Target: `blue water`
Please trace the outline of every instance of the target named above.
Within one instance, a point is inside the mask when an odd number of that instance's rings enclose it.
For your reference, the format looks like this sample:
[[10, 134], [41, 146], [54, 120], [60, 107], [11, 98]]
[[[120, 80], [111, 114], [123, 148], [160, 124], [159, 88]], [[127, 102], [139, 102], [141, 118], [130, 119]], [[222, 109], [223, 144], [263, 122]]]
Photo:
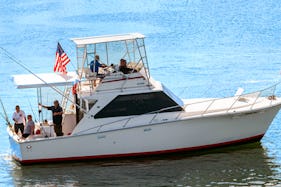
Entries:
[[[72, 60], [68, 67], [69, 72], [76, 67], [75, 52], [75, 46], [68, 38], [99, 35], [140, 32], [146, 35], [146, 45], [151, 73], [154, 78], [161, 81], [174, 92], [184, 98], [228, 96], [233, 95], [238, 87], [243, 87], [247, 91], [251, 91], [264, 88], [280, 81], [281, 53], [281, 1], [275, 0], [235, 0], [208, 0], [164, 1], [134, 0], [115, 1], [111, 0], [99, 1], [86, 0], [81, 2], [73, 0], [57, 1], [48, 0], [31, 1], [0, 0], [0, 46], [11, 52], [34, 72], [51, 72], [53, 67], [56, 44], [58, 40]], [[260, 144], [255, 144], [193, 155], [162, 156], [158, 158], [101, 162], [95, 162], [25, 166], [21, 166], [14, 162], [9, 155], [9, 147], [5, 124], [1, 118], [0, 137], [0, 186], [31, 186], [35, 185], [52, 186], [191, 186], [243, 186], [251, 185], [260, 186], [281, 185], [281, 117], [279, 113]], [[12, 115], [15, 105], [20, 104], [25, 113], [32, 113], [29, 102], [35, 106], [35, 100], [34, 90], [17, 90], [12, 86], [11, 75], [27, 72], [0, 53], [0, 95], [6, 107], [8, 115]]]

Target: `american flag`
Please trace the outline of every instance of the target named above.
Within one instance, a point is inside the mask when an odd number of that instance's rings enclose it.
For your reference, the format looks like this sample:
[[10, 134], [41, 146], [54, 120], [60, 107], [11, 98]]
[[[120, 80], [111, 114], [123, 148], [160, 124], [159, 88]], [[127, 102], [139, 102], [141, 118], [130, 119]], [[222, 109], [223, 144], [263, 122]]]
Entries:
[[70, 62], [70, 60], [62, 48], [60, 44], [61, 43], [58, 43], [56, 52], [56, 56], [54, 68], [54, 72], [61, 72], [65, 74], [67, 73], [66, 69], [66, 65]]

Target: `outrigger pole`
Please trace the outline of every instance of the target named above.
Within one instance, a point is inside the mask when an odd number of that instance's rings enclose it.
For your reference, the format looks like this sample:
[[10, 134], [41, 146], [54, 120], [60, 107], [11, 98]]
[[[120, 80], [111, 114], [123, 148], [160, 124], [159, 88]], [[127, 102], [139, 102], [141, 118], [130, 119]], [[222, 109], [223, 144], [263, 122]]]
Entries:
[[6, 121], [6, 120], [5, 116], [1, 113], [0, 112], [0, 116]]
[[1, 98], [0, 97], [0, 102], [2, 109], [4, 113], [4, 116], [1, 112], [1, 115], [5, 120], [8, 126], [11, 127], [12, 127], [7, 114], [3, 103]]
[[76, 103], [71, 100], [68, 96], [66, 96], [59, 90], [55, 87], [51, 85], [34, 73], [25, 65], [19, 60], [16, 59], [12, 54], [2, 47], [0, 47], [1, 50], [5, 52], [3, 53], [11, 60], [17, 64], [30, 73], [41, 81], [48, 86], [58, 93], [60, 95], [68, 100], [81, 110], [82, 112], [86, 113], [86, 111]]

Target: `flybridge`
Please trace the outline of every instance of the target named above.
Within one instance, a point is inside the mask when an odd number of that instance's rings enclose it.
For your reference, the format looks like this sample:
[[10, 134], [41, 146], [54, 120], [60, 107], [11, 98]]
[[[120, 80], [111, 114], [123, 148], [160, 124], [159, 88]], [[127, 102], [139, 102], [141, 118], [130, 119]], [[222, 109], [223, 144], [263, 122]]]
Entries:
[[90, 62], [95, 59], [95, 56], [98, 55], [102, 63], [108, 66], [118, 66], [121, 59], [126, 59], [130, 68], [137, 69], [142, 69], [144, 66], [144, 73], [146, 78], [149, 79], [150, 76], [144, 41], [145, 36], [139, 33], [128, 33], [130, 34], [111, 35], [90, 37], [76, 38], [70, 39], [76, 44], [77, 58], [77, 66], [79, 78], [81, 78], [89, 76], [88, 71], [89, 73]]

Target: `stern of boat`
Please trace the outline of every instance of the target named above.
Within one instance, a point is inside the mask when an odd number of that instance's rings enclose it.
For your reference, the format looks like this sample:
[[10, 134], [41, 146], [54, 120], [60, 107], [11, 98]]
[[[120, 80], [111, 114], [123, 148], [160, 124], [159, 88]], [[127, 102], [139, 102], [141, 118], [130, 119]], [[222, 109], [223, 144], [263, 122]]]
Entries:
[[16, 160], [20, 162], [22, 160], [21, 147], [19, 142], [19, 138], [17, 134], [16, 135], [12, 127], [8, 126], [7, 129], [9, 137], [10, 147], [12, 157]]

